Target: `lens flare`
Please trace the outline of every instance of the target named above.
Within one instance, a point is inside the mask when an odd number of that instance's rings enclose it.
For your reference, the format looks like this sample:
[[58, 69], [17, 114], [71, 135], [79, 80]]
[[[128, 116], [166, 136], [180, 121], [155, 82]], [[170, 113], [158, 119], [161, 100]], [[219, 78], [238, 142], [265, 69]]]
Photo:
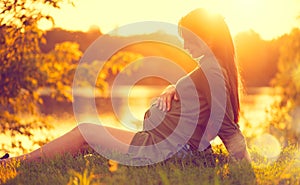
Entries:
[[[281, 152], [281, 145], [277, 139], [272, 135], [267, 133], [265, 133], [257, 137], [251, 142], [251, 146], [252, 150], [260, 156], [265, 158], [266, 160], [267, 158], [267, 162], [272, 162], [276, 161], [279, 156]], [[254, 159], [255, 161], [255, 158]]]

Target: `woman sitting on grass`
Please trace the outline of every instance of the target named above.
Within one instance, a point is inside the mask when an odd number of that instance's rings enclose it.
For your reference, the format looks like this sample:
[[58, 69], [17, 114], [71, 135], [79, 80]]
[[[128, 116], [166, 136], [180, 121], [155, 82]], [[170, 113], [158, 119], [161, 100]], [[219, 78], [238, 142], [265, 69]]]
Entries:
[[[69, 132], [34, 151], [17, 157], [2, 160], [6, 162], [12, 159], [18, 159], [28, 161], [37, 161], [43, 158], [50, 158], [56, 155], [68, 153], [74, 155], [85, 152], [91, 146], [99, 146], [106, 150], [115, 150], [125, 154], [129, 154], [134, 158], [148, 158], [155, 163], [155, 158], [166, 159], [178, 152], [183, 150], [187, 152], [192, 151], [202, 151], [210, 147], [209, 142], [217, 136], [221, 138], [229, 153], [234, 159], [250, 161], [250, 157], [247, 151], [245, 140], [238, 126], [240, 103], [239, 105], [238, 72], [235, 60], [233, 42], [228, 28], [222, 16], [209, 13], [203, 9], [196, 9], [188, 14], [179, 21], [179, 31], [184, 41], [184, 47], [196, 61], [200, 58], [198, 67], [190, 73], [179, 80], [175, 86], [169, 86], [157, 99], [157, 100], [145, 114], [144, 125], [144, 130], [137, 133], [89, 123], [80, 124]], [[219, 93], [218, 89], [221, 89], [224, 84], [224, 95], [223, 99], [214, 98], [213, 89]], [[214, 105], [219, 106], [220, 113], [219, 118], [211, 119], [213, 117]], [[197, 37], [201, 38], [206, 44], [212, 52], [214, 56], [212, 57]], [[173, 131], [181, 125], [183, 129], [173, 135]], [[217, 61], [217, 66], [219, 66], [220, 72], [213, 66], [213, 61]], [[115, 141], [110, 140], [109, 134], [119, 141]], [[162, 141], [167, 141], [163, 146], [159, 146]], [[209, 75], [212, 79], [207, 79]], [[184, 123], [180, 124], [183, 119]], [[217, 122], [221, 122], [219, 126]]]

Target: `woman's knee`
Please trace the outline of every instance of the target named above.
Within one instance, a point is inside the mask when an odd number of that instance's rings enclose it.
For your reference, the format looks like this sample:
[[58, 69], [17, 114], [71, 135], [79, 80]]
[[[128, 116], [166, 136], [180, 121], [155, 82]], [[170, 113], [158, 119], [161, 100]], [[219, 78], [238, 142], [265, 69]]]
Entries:
[[85, 139], [83, 135], [81, 130], [86, 128], [89, 126], [85, 123], [78, 125], [71, 130], [71, 133], [77, 137], [74, 138], [79, 138], [77, 139], [81, 140], [82, 144], [84, 145], [88, 145], [88, 144]]

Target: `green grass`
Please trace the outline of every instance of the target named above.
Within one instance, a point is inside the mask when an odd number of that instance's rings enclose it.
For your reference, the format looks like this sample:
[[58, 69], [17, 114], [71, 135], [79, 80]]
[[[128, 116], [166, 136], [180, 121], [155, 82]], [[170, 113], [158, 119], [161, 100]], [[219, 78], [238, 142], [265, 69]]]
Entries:
[[249, 184], [273, 184], [300, 184], [300, 160], [298, 150], [294, 147], [290, 147], [282, 151], [281, 155], [276, 162], [269, 162], [265, 159], [256, 155], [253, 151], [251, 152], [254, 158], [251, 167], [243, 162], [238, 162], [230, 160], [225, 153], [219, 151], [213, 155], [200, 155], [184, 159], [172, 158], [165, 162], [143, 167], [136, 167], [113, 164], [98, 154], [94, 153], [89, 155], [73, 157], [69, 155], [59, 156], [51, 160], [43, 160], [42, 162], [26, 163], [22, 163], [15, 161], [6, 167], [0, 166], [0, 184], [25, 184], [54, 185], [67, 184], [71, 185], [106, 184], [127, 184], [131, 185], [136, 184], [154, 185], [199, 184], [212, 184], [216, 185], [223, 184], [227, 185], [236, 184], [246, 185]]

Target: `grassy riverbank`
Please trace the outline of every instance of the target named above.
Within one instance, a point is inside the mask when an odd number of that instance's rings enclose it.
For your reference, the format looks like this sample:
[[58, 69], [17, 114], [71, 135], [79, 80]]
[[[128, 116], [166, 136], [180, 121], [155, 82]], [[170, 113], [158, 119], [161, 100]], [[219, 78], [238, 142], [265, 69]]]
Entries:
[[254, 158], [250, 168], [246, 163], [231, 161], [227, 156], [225, 152], [223, 153], [222, 147], [214, 148], [216, 154], [212, 155], [203, 155], [195, 157], [189, 157], [183, 160], [173, 158], [166, 162], [144, 167], [140, 167], [124, 166], [110, 161], [95, 153], [83, 156], [73, 157], [67, 155], [58, 157], [52, 160], [46, 160], [36, 163], [20, 163], [16, 161], [5, 168], [1, 165], [0, 170], [0, 180], [1, 184], [31, 184], [29, 185], [40, 184], [46, 185], [51, 184], [79, 184], [83, 185], [94, 184], [152, 184], [160, 184], [164, 185], [175, 184], [212, 184], [216, 185], [221, 184], [240, 184], [244, 185], [249, 184], [261, 184], [265, 185], [270, 184], [300, 184], [300, 161], [299, 150], [294, 147], [290, 147], [282, 151], [281, 155], [275, 162], [271, 162], [267, 159], [256, 156], [255, 151], [251, 151]]

